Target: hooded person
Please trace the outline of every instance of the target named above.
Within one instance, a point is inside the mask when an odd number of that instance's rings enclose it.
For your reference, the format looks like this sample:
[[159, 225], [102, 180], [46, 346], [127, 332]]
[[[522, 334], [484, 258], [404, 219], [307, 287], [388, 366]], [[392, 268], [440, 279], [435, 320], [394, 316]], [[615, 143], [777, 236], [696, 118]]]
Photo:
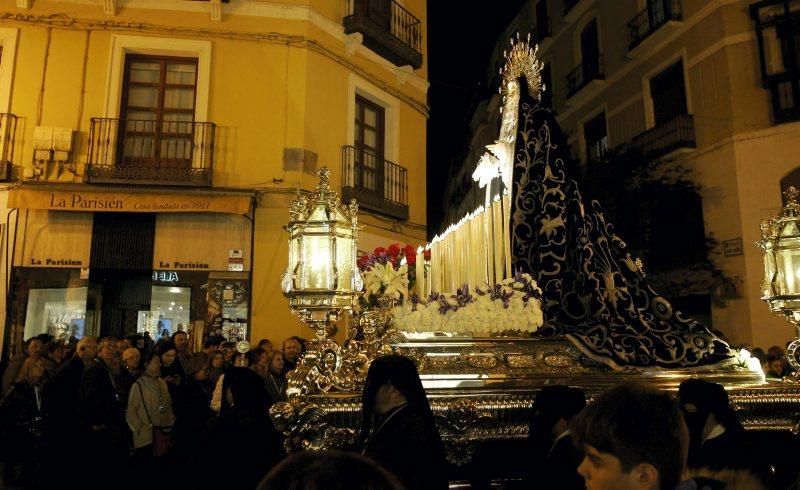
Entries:
[[377, 358], [370, 365], [362, 396], [362, 424], [360, 434], [364, 455], [373, 459], [398, 477], [407, 489], [443, 489], [448, 487], [447, 467], [443, 442], [436, 427], [433, 415], [416, 367], [410, 359], [396, 354]]
[[690, 379], [681, 383], [679, 390], [679, 402], [690, 436], [688, 468], [706, 468], [711, 470], [734, 469], [749, 470], [768, 484], [769, 467], [759, 457], [760, 452], [754, 450], [745, 431], [734, 410], [730, 405], [728, 395], [722, 385], [699, 379]]
[[530, 481], [545, 488], [585, 489], [584, 479], [576, 472], [584, 456], [582, 451], [573, 444], [569, 423], [586, 405], [586, 395], [581, 389], [560, 385], [544, 386], [536, 396], [532, 409], [532, 415], [529, 428], [529, 440], [534, 463], [529, 477]]
[[[196, 474], [203, 477], [202, 484], [197, 486], [204, 488], [255, 488], [261, 480], [285, 455], [282, 448], [282, 438], [273, 427], [267, 412], [269, 398], [262, 378], [249, 368], [235, 367], [225, 373], [223, 397], [227, 400], [229, 408], [214, 419], [210, 426], [207, 447], [222, 448], [222, 451], [204, 451], [199, 457], [198, 461], [200, 465]], [[236, 471], [212, 471], [207, 475], [202, 468], [236, 468]]]

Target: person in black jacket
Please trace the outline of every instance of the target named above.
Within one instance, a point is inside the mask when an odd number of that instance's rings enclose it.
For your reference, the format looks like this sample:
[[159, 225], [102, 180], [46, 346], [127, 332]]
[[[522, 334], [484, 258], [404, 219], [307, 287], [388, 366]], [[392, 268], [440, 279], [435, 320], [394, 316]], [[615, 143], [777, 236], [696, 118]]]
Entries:
[[539, 487], [583, 490], [585, 486], [583, 478], [577, 473], [577, 469], [584, 457], [583, 452], [574, 445], [568, 423], [586, 406], [586, 395], [581, 389], [560, 385], [544, 386], [536, 396], [532, 411], [532, 416], [529, 429], [529, 441], [532, 452], [532, 470], [529, 476], [529, 481]]
[[177, 449], [182, 458], [188, 461], [192, 459], [201, 446], [200, 442], [207, 430], [207, 425], [215, 414], [210, 408], [210, 404], [213, 391], [208, 379], [209, 368], [206, 358], [195, 356], [189, 362], [187, 367], [188, 375], [186, 382], [181, 386], [174, 404], [176, 419], [175, 428], [177, 443]]
[[443, 442], [436, 427], [432, 412], [415, 365], [410, 359], [396, 354], [377, 358], [370, 366], [362, 396], [362, 423], [360, 435], [363, 446], [363, 454], [373, 459], [398, 477], [405, 487], [411, 489], [443, 489], [448, 487], [447, 467]]
[[267, 413], [268, 396], [262, 378], [249, 368], [235, 367], [227, 371], [224, 378], [225, 390], [223, 397], [229, 401], [230, 408], [213, 421], [210, 427], [208, 440], [204, 446], [214, 448], [216, 451], [203, 451], [199, 456], [200, 467], [193, 473], [202, 479], [202, 488], [255, 488], [261, 480], [285, 455], [282, 449], [282, 437], [274, 429]]
[[0, 402], [0, 420], [2, 424], [2, 433], [6, 446], [4, 480], [5, 484], [21, 484], [26, 488], [38, 487], [41, 476], [40, 466], [41, 466], [45, 440], [45, 418], [42, 401], [43, 396], [41, 383], [45, 374], [45, 363], [41, 357], [27, 357], [18, 371], [18, 377]]
[[84, 371], [94, 364], [98, 343], [94, 337], [84, 337], [78, 341], [73, 357], [59, 366], [54, 377], [49, 381], [44, 390], [44, 405], [49, 421], [48, 428], [49, 450], [47, 467], [49, 468], [45, 475], [49, 488], [61, 483], [61, 476], [73, 470], [73, 463], [63, 454], [78, 453], [83, 451], [81, 444], [83, 440], [81, 436], [79, 414], [79, 392]]
[[688, 460], [688, 468], [705, 468], [718, 471], [724, 468], [750, 471], [760, 478], [765, 484], [771, 484], [770, 471], [762, 456], [763, 452], [754, 448], [735, 412], [730, 405], [727, 393], [722, 385], [699, 379], [689, 379], [681, 383], [679, 390], [679, 402], [689, 431], [690, 441]]
[[105, 337], [98, 344], [98, 356], [84, 374], [81, 382], [79, 396], [79, 405], [86, 435], [88, 458], [101, 473], [95, 481], [99, 483], [108, 484], [107, 478], [119, 477], [123, 472], [130, 453], [130, 432], [125, 417], [126, 407], [123, 403], [123, 397], [118, 390], [120, 389], [118, 376], [121, 365], [115, 338]]

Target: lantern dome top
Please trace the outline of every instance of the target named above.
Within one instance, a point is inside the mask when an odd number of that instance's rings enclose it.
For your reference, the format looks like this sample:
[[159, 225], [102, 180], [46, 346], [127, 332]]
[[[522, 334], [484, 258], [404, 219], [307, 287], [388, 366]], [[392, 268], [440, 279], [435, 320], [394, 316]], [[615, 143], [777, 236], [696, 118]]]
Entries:
[[290, 208], [290, 224], [298, 222], [336, 222], [346, 226], [357, 223], [358, 206], [354, 198], [348, 206], [343, 205], [336, 191], [331, 188], [330, 181], [330, 170], [324, 165], [317, 172], [319, 181], [313, 193], [309, 196], [302, 195], [294, 200]]
[[789, 186], [783, 193], [785, 200], [785, 204], [780, 213], [775, 217], [763, 220], [761, 224], [761, 232], [762, 240], [759, 244], [763, 247], [764, 243], [768, 241], [772, 241], [783, 238], [800, 238], [800, 203], [798, 203], [798, 197], [800, 193], [794, 186]]

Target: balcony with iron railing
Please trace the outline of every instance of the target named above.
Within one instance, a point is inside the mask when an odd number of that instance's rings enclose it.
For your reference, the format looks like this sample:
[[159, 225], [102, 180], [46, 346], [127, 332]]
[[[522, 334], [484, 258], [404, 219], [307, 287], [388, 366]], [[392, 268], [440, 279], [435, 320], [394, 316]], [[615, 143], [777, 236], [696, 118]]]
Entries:
[[13, 166], [13, 160], [18, 119], [16, 115], [8, 113], [0, 113], [0, 182], [16, 180], [18, 177], [17, 167]]
[[787, 122], [800, 120], [800, 75], [787, 72], [771, 74], [766, 76], [766, 83], [771, 95], [773, 115], [774, 121], [779, 124]]
[[568, 98], [574, 96], [593, 81], [598, 80], [604, 80], [605, 76], [603, 66], [603, 59], [601, 54], [584, 60], [583, 62], [567, 74]]
[[630, 148], [639, 153], [644, 159], [656, 159], [679, 150], [696, 148], [696, 140], [693, 114], [681, 114], [668, 121], [654, 127], [638, 135], [631, 141]]
[[627, 23], [629, 43], [629, 50], [632, 51], [638, 46], [648, 41], [655, 41], [665, 36], [654, 36], [659, 32], [664, 35], [668, 34], [666, 31], [662, 32], [662, 28], [668, 24], [678, 22], [682, 20], [681, 0], [650, 0], [645, 4], [648, 5]]
[[363, 44], [368, 48], [398, 66], [410, 65], [415, 69], [422, 67], [422, 24], [420, 20], [394, 0], [347, 0], [347, 14], [343, 20], [345, 34], [361, 33], [363, 37]]
[[345, 203], [355, 197], [361, 208], [406, 221], [409, 217], [408, 194], [408, 173], [406, 168], [384, 159], [367, 150], [353, 146], [344, 146], [342, 150], [342, 198]]
[[128, 119], [92, 118], [90, 124], [88, 161], [85, 179], [87, 183], [130, 184], [206, 187], [211, 186], [213, 169], [215, 124], [210, 122], [140, 120]]

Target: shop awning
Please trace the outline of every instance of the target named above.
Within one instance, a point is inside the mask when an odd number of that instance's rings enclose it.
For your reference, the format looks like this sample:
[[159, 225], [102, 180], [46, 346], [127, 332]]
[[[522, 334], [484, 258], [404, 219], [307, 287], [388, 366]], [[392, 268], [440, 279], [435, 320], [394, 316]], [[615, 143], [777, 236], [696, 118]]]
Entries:
[[178, 192], [174, 193], [158, 192], [134, 192], [130, 190], [115, 192], [106, 190], [80, 189], [33, 189], [32, 188], [14, 188], [9, 191], [8, 208], [63, 211], [105, 212], [195, 213], [199, 212], [210, 213], [247, 214], [251, 211], [252, 196], [244, 193], [239, 194], [206, 192]]

